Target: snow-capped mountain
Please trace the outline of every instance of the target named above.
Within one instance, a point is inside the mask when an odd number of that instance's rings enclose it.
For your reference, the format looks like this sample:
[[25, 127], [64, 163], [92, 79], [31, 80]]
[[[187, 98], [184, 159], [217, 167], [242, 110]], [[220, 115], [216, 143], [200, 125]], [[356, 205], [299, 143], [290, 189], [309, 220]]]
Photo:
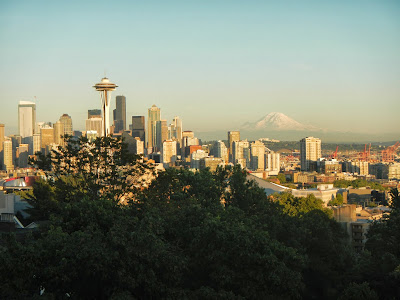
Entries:
[[243, 129], [252, 130], [266, 130], [264, 129], [273, 130], [284, 131], [291, 130], [300, 131], [309, 130], [307, 131], [319, 130], [319, 129], [311, 125], [302, 124], [295, 120], [289, 117], [282, 113], [276, 112], [272, 112], [267, 115], [254, 123], [249, 122], [245, 123], [242, 127]]

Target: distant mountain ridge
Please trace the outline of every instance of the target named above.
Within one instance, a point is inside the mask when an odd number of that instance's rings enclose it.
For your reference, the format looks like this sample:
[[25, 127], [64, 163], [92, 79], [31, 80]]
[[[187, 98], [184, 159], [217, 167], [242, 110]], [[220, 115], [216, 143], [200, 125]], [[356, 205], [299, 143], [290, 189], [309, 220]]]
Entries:
[[282, 113], [278, 112], [271, 112], [259, 120], [255, 122], [247, 122], [242, 125], [242, 129], [247, 130], [267, 130], [288, 131], [315, 131], [322, 130], [314, 126], [303, 124], [289, 117]]

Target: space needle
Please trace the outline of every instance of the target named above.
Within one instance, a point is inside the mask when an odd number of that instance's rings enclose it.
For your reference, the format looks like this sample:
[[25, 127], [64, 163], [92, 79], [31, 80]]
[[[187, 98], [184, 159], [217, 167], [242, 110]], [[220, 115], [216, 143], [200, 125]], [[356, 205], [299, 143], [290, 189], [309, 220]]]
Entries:
[[105, 77], [101, 79], [101, 82], [93, 86], [96, 90], [100, 92], [101, 101], [102, 103], [103, 124], [102, 132], [102, 136], [107, 136], [110, 134], [109, 117], [109, 111], [111, 99], [111, 92], [115, 90], [116, 87], [119, 87], [115, 84], [110, 82], [108, 78], [106, 77]]

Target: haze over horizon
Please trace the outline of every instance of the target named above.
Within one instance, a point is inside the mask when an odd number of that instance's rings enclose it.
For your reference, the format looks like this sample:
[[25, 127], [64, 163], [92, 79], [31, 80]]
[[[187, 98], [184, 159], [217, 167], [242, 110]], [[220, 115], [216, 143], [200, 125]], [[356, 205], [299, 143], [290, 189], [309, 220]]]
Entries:
[[184, 129], [199, 132], [221, 131], [240, 128], [245, 122], [255, 122], [271, 112], [281, 112], [299, 122], [334, 131], [349, 131], [384, 136], [388, 134], [392, 136], [399, 131], [400, 87], [400, 1], [339, 1], [331, 2], [309, 1], [289, 1], [282, 3], [227, 1], [149, 1], [144, 3], [137, 1], [72, 1], [64, 2], [42, 1], [1, 1], [0, 6], [0, 96], [2, 106], [0, 122], [5, 124], [7, 134], [16, 133], [17, 123], [17, 108], [19, 100], [37, 100], [37, 121], [55, 122], [64, 113], [71, 115], [75, 129], [83, 130], [88, 109], [100, 108], [99, 94], [91, 87], [105, 75], [119, 86], [113, 94], [113, 109], [116, 95], [125, 95], [127, 99], [127, 120], [133, 115], [147, 115], [147, 110], [153, 103], [161, 108], [162, 118], [170, 122], [175, 115], [182, 117]]

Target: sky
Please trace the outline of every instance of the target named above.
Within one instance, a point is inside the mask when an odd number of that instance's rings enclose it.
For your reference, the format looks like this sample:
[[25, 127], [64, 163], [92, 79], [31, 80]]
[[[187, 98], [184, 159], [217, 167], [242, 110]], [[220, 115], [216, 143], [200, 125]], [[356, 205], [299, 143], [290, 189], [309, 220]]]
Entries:
[[56, 122], [63, 113], [71, 115], [75, 130], [83, 130], [88, 109], [100, 108], [100, 97], [92, 86], [106, 76], [119, 86], [113, 94], [112, 109], [115, 108], [115, 95], [125, 95], [127, 99], [127, 120], [133, 115], [147, 115], [147, 109], [154, 104], [161, 108], [161, 117], [170, 123], [175, 115], [182, 117], [184, 130], [205, 131], [238, 129], [245, 122], [253, 122], [272, 112], [281, 112], [300, 122], [326, 129], [379, 134], [400, 132], [400, 1], [373, 0], [333, 1], [239, 1], [232, 0], [194, 1], [40, 1], [16, 1], [0, 0], [0, 122], [5, 124], [7, 134], [17, 134], [18, 104], [20, 100], [35, 100], [37, 105], [37, 121]]

